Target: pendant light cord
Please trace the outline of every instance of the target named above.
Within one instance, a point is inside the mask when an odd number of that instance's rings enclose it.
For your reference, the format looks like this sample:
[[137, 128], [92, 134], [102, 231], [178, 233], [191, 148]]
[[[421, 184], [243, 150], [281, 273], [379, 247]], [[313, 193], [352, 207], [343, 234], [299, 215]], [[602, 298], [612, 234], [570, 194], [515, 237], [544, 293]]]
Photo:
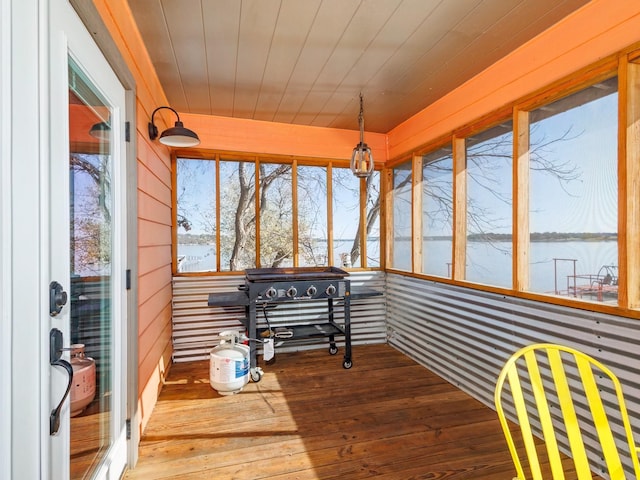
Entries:
[[361, 92], [360, 93], [360, 110], [359, 115], [360, 137], [360, 144], [364, 143], [364, 122], [363, 101], [363, 96]]

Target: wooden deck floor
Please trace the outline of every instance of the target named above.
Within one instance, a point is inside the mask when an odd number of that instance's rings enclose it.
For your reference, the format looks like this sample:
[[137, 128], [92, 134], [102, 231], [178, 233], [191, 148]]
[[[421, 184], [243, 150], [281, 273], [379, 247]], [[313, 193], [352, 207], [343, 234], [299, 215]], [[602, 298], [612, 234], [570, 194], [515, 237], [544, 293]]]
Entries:
[[221, 396], [209, 386], [209, 362], [180, 363], [173, 366], [141, 441], [138, 466], [125, 474], [125, 479], [205, 479], [240, 480], [383, 479], [510, 480], [515, 473], [495, 412], [387, 345], [354, 347], [354, 367], [349, 370], [342, 369], [342, 355], [329, 356], [327, 350], [278, 354], [276, 363], [265, 367], [265, 375], [259, 383], [250, 383], [237, 395]]

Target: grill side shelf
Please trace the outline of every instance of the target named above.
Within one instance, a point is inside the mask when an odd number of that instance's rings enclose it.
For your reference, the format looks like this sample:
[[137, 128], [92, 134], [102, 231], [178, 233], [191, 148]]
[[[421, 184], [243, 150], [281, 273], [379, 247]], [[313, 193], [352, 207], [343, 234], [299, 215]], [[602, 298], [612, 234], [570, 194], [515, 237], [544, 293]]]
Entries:
[[357, 286], [357, 287], [351, 286], [350, 293], [351, 300], [354, 300], [376, 296], [381, 296], [382, 292], [366, 287]]
[[247, 293], [248, 292], [240, 291], [238, 292], [226, 292], [210, 293], [208, 297], [208, 306], [213, 307], [226, 307], [249, 306], [249, 297]]

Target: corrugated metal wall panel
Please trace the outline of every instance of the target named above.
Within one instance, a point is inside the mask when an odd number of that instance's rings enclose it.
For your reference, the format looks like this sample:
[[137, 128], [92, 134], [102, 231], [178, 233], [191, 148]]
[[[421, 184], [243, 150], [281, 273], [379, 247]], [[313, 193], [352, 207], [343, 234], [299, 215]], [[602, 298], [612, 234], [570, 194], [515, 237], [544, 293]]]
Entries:
[[[500, 370], [508, 358], [520, 347], [537, 342], [559, 343], [573, 347], [598, 359], [611, 368], [622, 382], [634, 430], [640, 433], [640, 323], [635, 320], [479, 291], [387, 273], [387, 324], [390, 344], [492, 408], [494, 387]], [[590, 457], [594, 465], [600, 467], [598, 452], [592, 449]], [[579, 414], [588, 415], [588, 405], [579, 405]], [[622, 430], [617, 440], [622, 441]]]
[[[574, 347], [600, 360], [614, 371], [623, 383], [631, 420], [636, 432], [640, 432], [640, 327], [637, 320], [531, 301], [382, 272], [358, 272], [350, 275], [352, 286], [366, 286], [386, 293], [382, 296], [353, 301], [351, 310], [353, 345], [387, 342], [492, 408], [494, 386], [500, 370], [510, 355], [522, 346], [537, 342], [554, 342]], [[207, 359], [209, 350], [218, 343], [219, 331], [243, 328], [239, 320], [244, 317], [244, 309], [207, 307], [207, 297], [210, 292], [234, 291], [245, 281], [242, 276], [222, 277], [174, 277], [173, 318], [174, 362]], [[306, 302], [282, 305], [267, 312], [272, 327], [284, 324], [291, 320], [313, 323], [316, 318], [322, 318], [326, 309], [324, 302]], [[276, 350], [283, 351], [326, 348], [326, 339], [309, 341], [287, 342]], [[578, 405], [578, 415], [588, 415], [588, 405]], [[597, 466], [599, 456], [594, 448], [590, 457]], [[336, 318], [341, 318], [341, 308], [338, 302]], [[618, 441], [622, 441], [623, 431], [618, 427]]]
[[[237, 286], [244, 284], [244, 276], [235, 276], [197, 277], [173, 277], [173, 360], [177, 362], [208, 359], [208, 351], [219, 343], [219, 332], [226, 330], [245, 330], [240, 321], [246, 315], [243, 307], [224, 308], [207, 306], [208, 293], [237, 291]], [[351, 308], [352, 345], [380, 343], [386, 343], [386, 295], [364, 299], [352, 300]], [[268, 309], [267, 314], [271, 328], [293, 321], [303, 323], [313, 323], [318, 319], [326, 318], [327, 303], [323, 301], [280, 304], [276, 309]], [[374, 272], [353, 272], [350, 277], [352, 287], [365, 286], [384, 292], [385, 284], [385, 272]], [[311, 339], [307, 340], [284, 342], [277, 347], [276, 352], [300, 350], [329, 347], [326, 339]], [[334, 308], [336, 321], [341, 324], [343, 316], [342, 302], [336, 302]], [[260, 327], [265, 325], [262, 309], [258, 308], [258, 322]], [[344, 343], [337, 337], [337, 345], [342, 347]]]

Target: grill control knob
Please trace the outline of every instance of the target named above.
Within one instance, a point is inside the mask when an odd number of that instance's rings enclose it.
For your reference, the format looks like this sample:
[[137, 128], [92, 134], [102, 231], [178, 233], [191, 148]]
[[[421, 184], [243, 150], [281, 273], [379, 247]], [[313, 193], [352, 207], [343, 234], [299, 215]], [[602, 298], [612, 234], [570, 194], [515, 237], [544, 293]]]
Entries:
[[325, 293], [328, 295], [334, 295], [336, 292], [336, 287], [332, 284], [331, 284], [326, 288]]
[[314, 286], [312, 285], [308, 287], [306, 291], [307, 296], [312, 297], [317, 294], [317, 288]]
[[273, 287], [271, 287], [265, 291], [265, 294], [266, 298], [271, 299], [273, 299], [277, 294], [277, 290]]
[[291, 298], [295, 297], [297, 295], [297, 291], [296, 287], [292, 286], [287, 290], [286, 295]]

